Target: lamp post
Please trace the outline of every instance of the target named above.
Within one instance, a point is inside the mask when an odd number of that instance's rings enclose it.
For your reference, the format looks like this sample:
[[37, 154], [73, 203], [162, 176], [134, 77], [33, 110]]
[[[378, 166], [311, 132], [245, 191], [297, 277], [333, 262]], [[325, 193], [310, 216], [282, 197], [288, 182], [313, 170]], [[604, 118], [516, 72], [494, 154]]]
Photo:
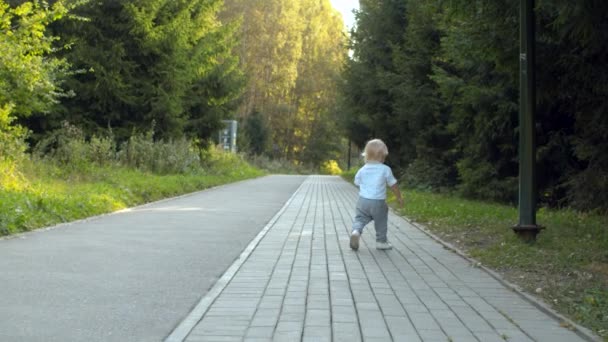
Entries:
[[544, 228], [536, 224], [536, 208], [535, 155], [536, 151], [535, 140], [535, 54], [535, 29], [534, 0], [520, 0], [520, 97], [519, 120], [519, 222], [512, 230], [525, 241], [534, 241], [537, 234]]

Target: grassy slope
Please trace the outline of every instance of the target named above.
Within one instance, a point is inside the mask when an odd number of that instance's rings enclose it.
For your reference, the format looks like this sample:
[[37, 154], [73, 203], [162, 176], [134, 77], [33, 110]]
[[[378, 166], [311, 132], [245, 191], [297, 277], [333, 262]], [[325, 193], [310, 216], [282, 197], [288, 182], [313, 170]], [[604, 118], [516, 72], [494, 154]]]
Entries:
[[0, 188], [0, 235], [6, 235], [110, 212], [144, 203], [208, 188], [214, 186], [262, 175], [262, 172], [235, 158], [235, 160], [220, 162], [206, 170], [195, 173], [171, 175], [159, 175], [121, 167], [92, 167], [85, 171], [69, 172], [47, 164], [29, 165], [22, 180], [10, 190]]
[[[467, 200], [454, 196], [404, 190], [405, 206], [400, 213], [422, 224], [446, 241], [450, 242], [481, 262], [503, 274], [507, 279], [542, 298], [557, 310], [595, 331], [608, 341], [608, 217], [581, 213], [569, 210], [539, 210], [537, 218], [539, 224], [548, 227], [538, 237], [537, 243], [531, 245], [520, 242], [510, 228], [517, 222], [517, 209], [510, 206]], [[352, 179], [353, 174], [345, 174], [346, 179]]]

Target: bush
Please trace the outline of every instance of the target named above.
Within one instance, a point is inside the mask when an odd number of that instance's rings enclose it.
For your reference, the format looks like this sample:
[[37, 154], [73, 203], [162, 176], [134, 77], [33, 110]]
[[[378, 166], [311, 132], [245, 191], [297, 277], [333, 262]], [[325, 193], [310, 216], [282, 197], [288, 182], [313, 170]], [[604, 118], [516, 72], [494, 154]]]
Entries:
[[342, 170], [339, 166], [336, 160], [329, 160], [324, 162], [323, 162], [320, 168], [320, 172], [323, 174], [334, 175], [338, 175], [342, 174]]
[[483, 199], [495, 202], [510, 203], [516, 203], [518, 191], [518, 177], [498, 176], [496, 166], [490, 163], [482, 161], [475, 163], [469, 159], [463, 159], [457, 163], [461, 183], [458, 187], [459, 192], [465, 197], [475, 199]]
[[75, 171], [84, 171], [90, 166], [90, 149], [85, 139], [84, 132], [79, 128], [64, 120], [60, 128], [50, 133], [47, 137], [42, 139], [35, 147], [33, 151], [33, 155], [34, 159], [51, 161], [56, 163], [68, 170]]
[[184, 138], [170, 141], [154, 141], [152, 130], [144, 134], [136, 133], [120, 146], [121, 150], [117, 151], [117, 146], [112, 133], [104, 137], [93, 136], [87, 141], [83, 130], [64, 121], [61, 128], [54, 131], [36, 145], [33, 155], [36, 159], [52, 161], [65, 170], [78, 171], [85, 171], [93, 165], [106, 166], [119, 163], [125, 166], [159, 174], [176, 174], [189, 172], [200, 167], [200, 157], [190, 141]]
[[159, 141], [155, 142], [153, 139], [153, 132], [150, 131], [145, 134], [135, 134], [126, 142], [122, 145], [119, 154], [119, 160], [121, 164], [144, 171], [148, 171], [160, 174], [167, 174], [186, 173], [200, 167], [200, 158], [198, 153], [192, 143], [188, 140], [184, 138], [167, 141]]
[[217, 146], [212, 146], [209, 148], [202, 151], [201, 159], [203, 160], [202, 165], [206, 172], [210, 174], [215, 174], [221, 176], [225, 176], [233, 178], [238, 178], [248, 174], [255, 174], [259, 175], [264, 174], [247, 162], [243, 154], [237, 154], [225, 151], [221, 148]]
[[432, 163], [427, 160], [419, 158], [413, 161], [407, 168], [403, 177], [404, 184], [410, 189], [413, 189], [427, 191], [442, 191], [454, 185], [450, 181], [452, 170], [453, 169], [445, 165], [436, 164]]
[[26, 181], [20, 171], [19, 167], [21, 163], [25, 158], [25, 153], [26, 145], [24, 140], [27, 132], [24, 128], [11, 124], [14, 119], [11, 115], [11, 106], [7, 105], [0, 107], [0, 190], [18, 190], [22, 188], [26, 185]]
[[589, 167], [586, 170], [582, 171], [567, 182], [568, 190], [568, 199], [572, 207], [581, 210], [586, 210], [593, 209], [597, 212], [608, 216], [608, 173], [601, 168]]
[[16, 125], [12, 125], [14, 118], [11, 114], [12, 110], [12, 106], [6, 105], [0, 108], [0, 159], [17, 161], [23, 158], [26, 147], [24, 140], [26, 136], [27, 132], [23, 127]]
[[112, 136], [102, 137], [93, 136], [90, 141], [88, 145], [89, 150], [88, 155], [89, 160], [99, 166], [105, 166], [113, 164], [117, 161], [116, 144], [114, 139]]

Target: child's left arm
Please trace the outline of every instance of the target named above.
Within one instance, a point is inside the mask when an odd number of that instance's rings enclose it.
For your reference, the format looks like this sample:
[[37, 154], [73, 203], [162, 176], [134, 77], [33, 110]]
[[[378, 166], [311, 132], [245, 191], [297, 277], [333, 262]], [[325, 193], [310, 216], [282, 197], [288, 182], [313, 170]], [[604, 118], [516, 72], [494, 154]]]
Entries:
[[402, 196], [400, 190], [398, 186], [398, 183], [392, 172], [391, 168], [387, 168], [387, 183], [394, 194], [397, 200], [400, 207], [403, 207], [403, 201]]
[[403, 207], [404, 204], [402, 196], [400, 190], [398, 186], [398, 183], [393, 184], [390, 188], [395, 195], [396, 198], [399, 205], [399, 207]]

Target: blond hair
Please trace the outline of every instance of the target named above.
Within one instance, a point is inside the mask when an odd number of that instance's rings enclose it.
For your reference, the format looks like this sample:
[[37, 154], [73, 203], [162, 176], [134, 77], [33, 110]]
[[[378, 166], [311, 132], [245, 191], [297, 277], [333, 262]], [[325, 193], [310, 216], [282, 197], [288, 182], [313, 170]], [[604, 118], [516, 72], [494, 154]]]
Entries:
[[382, 140], [378, 139], [375, 139], [368, 141], [366, 145], [364, 150], [363, 155], [365, 159], [365, 162], [372, 161], [384, 162], [385, 159], [388, 154], [388, 148]]

